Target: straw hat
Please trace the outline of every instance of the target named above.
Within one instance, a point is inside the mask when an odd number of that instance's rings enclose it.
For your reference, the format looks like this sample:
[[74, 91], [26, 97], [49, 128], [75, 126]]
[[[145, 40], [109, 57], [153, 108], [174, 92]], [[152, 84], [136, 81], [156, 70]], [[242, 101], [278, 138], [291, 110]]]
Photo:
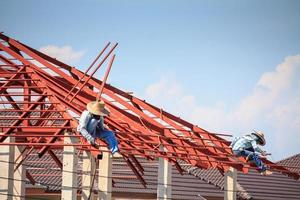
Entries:
[[254, 132], [252, 134], [258, 137], [261, 141], [260, 145], [264, 146], [266, 143], [266, 141], [264, 137], [264, 133], [261, 131], [257, 131], [253, 130]]
[[93, 101], [87, 104], [87, 110], [91, 113], [95, 115], [106, 116], [110, 114], [109, 110], [105, 108], [105, 103], [102, 101]]

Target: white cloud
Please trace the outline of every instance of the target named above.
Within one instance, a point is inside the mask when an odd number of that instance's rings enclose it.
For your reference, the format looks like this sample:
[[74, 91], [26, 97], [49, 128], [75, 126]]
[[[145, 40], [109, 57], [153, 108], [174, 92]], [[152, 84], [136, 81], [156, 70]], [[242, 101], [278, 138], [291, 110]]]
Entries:
[[168, 98], [168, 97], [172, 98], [180, 96], [182, 96], [182, 89], [180, 85], [173, 80], [172, 79], [171, 77], [162, 77], [159, 82], [155, 83], [151, 85], [146, 89], [146, 93], [149, 97], [154, 99], [160, 97], [162, 94], [164, 98]]
[[267, 89], [275, 95], [277, 95], [281, 92], [287, 88], [292, 84], [295, 73], [299, 67], [300, 58], [300, 54], [296, 56], [290, 56], [285, 58], [284, 62], [276, 67], [275, 71], [264, 73], [258, 82], [257, 85]]
[[294, 91], [300, 88], [290, 88], [297, 84], [296, 83], [297, 77], [300, 81], [299, 73], [300, 69], [300, 55], [292, 56], [285, 58], [284, 62], [277, 66], [275, 70], [271, 72], [267, 72], [262, 75], [257, 84], [250, 95], [241, 100], [235, 111], [236, 118], [242, 118], [247, 119], [246, 123], [253, 122], [256, 118], [269, 113], [273, 114], [274, 110], [283, 104], [289, 106], [289, 102], [295, 97], [292, 98]]
[[[145, 98], [155, 105], [163, 107], [167, 111], [179, 116], [187, 119], [205, 128], [215, 131], [217, 130], [216, 121], [221, 121], [221, 117], [225, 114], [221, 113], [223, 109], [223, 104], [219, 103], [213, 107], [205, 107], [199, 105], [195, 96], [190, 94], [185, 94], [183, 89], [179, 82], [173, 77], [162, 76], [159, 81], [147, 87], [146, 90]], [[219, 129], [223, 126], [219, 123], [217, 124], [220, 125]]]
[[282, 158], [291, 154], [300, 152], [300, 142], [299, 138], [300, 132], [300, 53], [299, 55], [286, 57], [283, 62], [272, 71], [264, 73], [257, 82], [252, 91], [249, 91], [249, 95], [241, 99], [229, 110], [228, 109], [225, 102], [219, 102], [212, 106], [201, 106], [193, 94], [185, 94], [183, 89], [178, 80], [164, 76], [160, 81], [149, 86], [146, 90], [146, 98], [157, 105], [162, 105], [165, 109], [190, 121], [198, 125], [207, 130], [219, 132], [230, 132], [233, 134], [242, 134], [253, 129], [264, 129], [266, 132], [266, 136], [268, 143], [266, 148], [275, 154], [274, 159]]
[[63, 62], [69, 63], [73, 63], [72, 64], [76, 63], [81, 59], [85, 52], [86, 51], [75, 51], [72, 47], [67, 45], [65, 46], [60, 47], [53, 45], [46, 45], [48, 46], [41, 47], [40, 50], [42, 52]]

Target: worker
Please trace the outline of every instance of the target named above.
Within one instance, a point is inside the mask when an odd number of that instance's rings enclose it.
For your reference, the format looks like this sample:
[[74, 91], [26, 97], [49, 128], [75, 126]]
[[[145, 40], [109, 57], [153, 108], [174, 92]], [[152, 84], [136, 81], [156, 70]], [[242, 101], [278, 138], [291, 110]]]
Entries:
[[107, 128], [104, 124], [104, 117], [109, 116], [110, 112], [106, 107], [105, 109], [105, 103], [102, 101], [93, 101], [89, 103], [88, 103], [86, 107], [87, 110], [83, 111], [79, 120], [79, 124], [77, 128], [77, 131], [81, 133], [93, 146], [98, 147], [98, 145], [96, 142], [96, 138], [100, 138], [105, 140], [108, 145], [110, 150], [111, 150], [112, 154], [116, 153], [119, 149], [118, 148], [118, 142], [114, 133]]
[[258, 169], [262, 175], [270, 175], [273, 173], [272, 172], [268, 170], [261, 160], [260, 157], [265, 157], [267, 156], [266, 152], [261, 149], [258, 145], [264, 146], [266, 143], [266, 141], [264, 137], [264, 133], [261, 131], [254, 131], [250, 134], [246, 135], [242, 137], [236, 137], [229, 146], [232, 148], [233, 154], [239, 157], [245, 157], [247, 162], [250, 161], [250, 162], [254, 162], [258, 168]]

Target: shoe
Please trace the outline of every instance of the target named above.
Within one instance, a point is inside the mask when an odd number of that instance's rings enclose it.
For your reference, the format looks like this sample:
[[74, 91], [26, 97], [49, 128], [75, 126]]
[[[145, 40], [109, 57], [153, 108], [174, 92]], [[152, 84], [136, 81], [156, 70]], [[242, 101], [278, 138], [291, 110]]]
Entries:
[[100, 147], [100, 145], [96, 143], [91, 143], [91, 144], [94, 148], [99, 149]]
[[272, 172], [268, 170], [266, 170], [260, 173], [262, 174], [260, 175], [267, 176], [272, 174]]
[[110, 153], [110, 158], [115, 158], [122, 157], [120, 153], [116, 152], [111, 154]]
[[252, 155], [250, 153], [246, 158], [246, 162], [250, 161], [251, 159], [252, 161]]

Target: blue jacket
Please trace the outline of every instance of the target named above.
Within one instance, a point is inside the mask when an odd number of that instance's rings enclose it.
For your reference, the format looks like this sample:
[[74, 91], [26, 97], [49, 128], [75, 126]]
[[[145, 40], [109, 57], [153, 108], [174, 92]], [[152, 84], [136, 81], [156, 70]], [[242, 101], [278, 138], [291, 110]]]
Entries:
[[230, 145], [233, 151], [240, 151], [244, 149], [253, 148], [255, 152], [262, 153], [263, 151], [263, 150], [259, 148], [257, 141], [257, 136], [250, 134], [251, 135], [246, 135], [242, 137], [236, 137], [232, 142]]

